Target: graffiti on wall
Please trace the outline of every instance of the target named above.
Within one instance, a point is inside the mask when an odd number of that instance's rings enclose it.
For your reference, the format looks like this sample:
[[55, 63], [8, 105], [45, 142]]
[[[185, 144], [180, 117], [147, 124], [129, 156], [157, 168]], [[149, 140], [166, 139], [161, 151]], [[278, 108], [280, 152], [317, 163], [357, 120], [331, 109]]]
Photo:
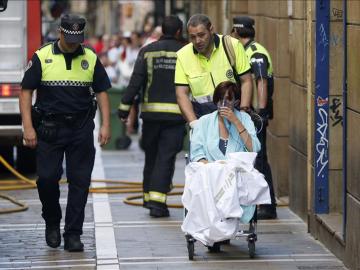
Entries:
[[340, 124], [342, 127], [343, 123], [342, 106], [342, 100], [338, 97], [332, 97], [330, 100], [330, 106], [329, 104], [330, 114], [330, 118], [332, 127], [334, 127]]
[[318, 44], [322, 51], [321, 62], [325, 62], [324, 61], [327, 57], [326, 52], [328, 51], [327, 48], [329, 44], [329, 41], [327, 36], [327, 32], [325, 28], [324, 24], [321, 23], [319, 28], [319, 32], [318, 32], [320, 37], [319, 40]]
[[342, 46], [343, 44], [343, 37], [338, 34], [334, 33], [331, 33], [330, 36], [329, 41], [331, 46], [333, 47]]
[[343, 10], [335, 8], [332, 8], [332, 15], [338, 19], [342, 19], [343, 17]]
[[317, 121], [316, 126], [316, 137], [318, 138], [315, 149], [317, 158], [316, 159], [316, 171], [317, 177], [324, 178], [324, 168], [325, 170], [329, 161], [328, 156], [328, 146], [329, 148], [328, 141], [328, 112], [324, 108], [328, 103], [328, 98], [323, 98], [320, 96], [318, 96], [317, 103], [317, 113], [319, 121]]

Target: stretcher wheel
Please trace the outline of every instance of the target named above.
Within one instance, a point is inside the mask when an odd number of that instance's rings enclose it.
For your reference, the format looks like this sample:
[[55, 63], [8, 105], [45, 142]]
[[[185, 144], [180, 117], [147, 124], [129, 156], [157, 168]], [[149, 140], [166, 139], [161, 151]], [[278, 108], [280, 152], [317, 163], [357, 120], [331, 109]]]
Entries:
[[214, 245], [210, 247], [211, 246], [208, 246], [208, 250], [213, 253], [217, 253], [220, 252], [220, 245], [221, 247], [220, 243], [216, 242], [215, 244], [214, 242]]
[[250, 258], [254, 258], [255, 256], [255, 241], [253, 240], [249, 240], [248, 243], [248, 250]]
[[188, 241], [187, 244], [188, 254], [189, 260], [193, 260], [194, 254], [194, 241]]

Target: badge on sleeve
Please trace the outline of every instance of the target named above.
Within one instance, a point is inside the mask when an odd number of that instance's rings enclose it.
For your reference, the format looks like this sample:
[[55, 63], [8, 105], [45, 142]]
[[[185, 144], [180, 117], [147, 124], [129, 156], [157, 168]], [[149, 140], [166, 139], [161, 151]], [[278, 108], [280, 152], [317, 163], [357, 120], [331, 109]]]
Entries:
[[233, 72], [233, 71], [234, 70], [230, 69], [226, 71], [226, 77], [230, 79], [234, 77]]
[[251, 58], [251, 63], [257, 63], [260, 67], [260, 65], [264, 64], [264, 59], [262, 58]]

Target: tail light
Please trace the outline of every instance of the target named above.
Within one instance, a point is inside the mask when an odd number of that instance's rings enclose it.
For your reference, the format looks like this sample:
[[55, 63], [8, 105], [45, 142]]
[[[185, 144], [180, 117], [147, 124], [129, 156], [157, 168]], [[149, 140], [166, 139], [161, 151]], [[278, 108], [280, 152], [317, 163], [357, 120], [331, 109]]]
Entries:
[[17, 97], [19, 94], [21, 90], [21, 85], [19, 84], [0, 84], [0, 97]]

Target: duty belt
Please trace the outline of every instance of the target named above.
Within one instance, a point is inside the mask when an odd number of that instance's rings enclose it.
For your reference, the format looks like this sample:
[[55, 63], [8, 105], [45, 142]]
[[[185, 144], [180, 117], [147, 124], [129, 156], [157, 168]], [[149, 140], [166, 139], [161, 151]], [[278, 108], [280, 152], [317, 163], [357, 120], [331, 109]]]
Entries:
[[89, 111], [80, 111], [82, 112], [74, 113], [65, 113], [67, 114], [51, 113], [46, 114], [43, 116], [43, 120], [48, 121], [52, 121], [63, 124], [74, 124], [77, 122], [82, 120], [87, 116], [88, 112]]

